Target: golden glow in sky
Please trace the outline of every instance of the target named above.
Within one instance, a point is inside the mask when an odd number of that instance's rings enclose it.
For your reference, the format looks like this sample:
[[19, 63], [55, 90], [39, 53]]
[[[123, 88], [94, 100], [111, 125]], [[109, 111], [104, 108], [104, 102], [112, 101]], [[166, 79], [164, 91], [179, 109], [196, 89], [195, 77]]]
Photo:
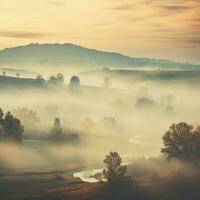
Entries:
[[56, 43], [54, 42], [64, 43], [68, 42], [78, 44], [86, 47], [112, 51], [118, 51], [133, 56], [151, 57], [160, 58], [169, 58], [179, 60], [187, 60], [193, 62], [200, 62], [200, 0], [72, 0], [0, 0], [0, 49], [34, 42], [45, 43]]

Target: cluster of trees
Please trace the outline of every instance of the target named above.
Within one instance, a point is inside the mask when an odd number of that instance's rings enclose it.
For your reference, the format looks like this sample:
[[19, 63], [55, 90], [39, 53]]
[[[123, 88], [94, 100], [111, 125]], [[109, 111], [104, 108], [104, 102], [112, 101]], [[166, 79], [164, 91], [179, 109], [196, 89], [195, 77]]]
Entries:
[[63, 85], [64, 81], [64, 75], [61, 73], [56, 74], [58, 75], [52, 76], [47, 80], [47, 84], [51, 86], [59, 86]]
[[15, 142], [22, 143], [23, 137], [24, 128], [21, 123], [21, 121], [17, 118], [10, 112], [7, 112], [5, 115], [2, 109], [0, 109], [0, 140], [7, 141], [11, 141]]
[[18, 107], [15, 109], [13, 109], [12, 113], [19, 119], [20, 119], [22, 123], [25, 127], [27, 129], [31, 129], [31, 130], [35, 128], [36, 124], [38, 124], [40, 121], [39, 117], [38, 117], [36, 112], [32, 110], [25, 107]]
[[[160, 151], [169, 159], [175, 159], [186, 162], [190, 162], [192, 164], [199, 164], [200, 160], [200, 127], [198, 126], [194, 128], [192, 125], [188, 124], [185, 122], [179, 122], [181, 123], [173, 124], [170, 126], [168, 131], [166, 131], [163, 137], [163, 143], [164, 147]], [[105, 168], [102, 173], [107, 182], [113, 186], [117, 185], [121, 185], [125, 181], [130, 183], [130, 178], [125, 176], [125, 175], [127, 171], [127, 167], [126, 166], [122, 164], [122, 160], [118, 153], [116, 152], [110, 152], [110, 154], [105, 156], [107, 157], [103, 160], [105, 167]]]
[[[62, 86], [64, 83], [64, 75], [61, 73], [56, 74], [58, 75], [52, 76], [46, 81], [46, 82], [48, 86]], [[77, 76], [72, 76], [70, 80], [69, 85], [70, 90], [77, 90], [78, 87], [79, 89], [80, 83], [80, 78]], [[40, 80], [45, 80], [41, 77], [43, 76], [38, 75], [36, 79], [42, 81]]]

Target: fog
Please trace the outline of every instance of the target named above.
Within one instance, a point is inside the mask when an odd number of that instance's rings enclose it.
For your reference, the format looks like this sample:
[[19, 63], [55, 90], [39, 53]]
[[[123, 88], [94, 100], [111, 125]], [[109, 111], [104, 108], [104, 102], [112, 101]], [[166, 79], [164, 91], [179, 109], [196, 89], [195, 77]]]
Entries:
[[[65, 85], [61, 87], [49, 89], [41, 88], [25, 88], [17, 89], [11, 88], [1, 89], [0, 100], [0, 105], [4, 112], [11, 111], [18, 108], [25, 108], [35, 111], [39, 120], [36, 124], [26, 123], [26, 119], [20, 119], [25, 128], [23, 144], [22, 146], [4, 143], [0, 143], [0, 166], [12, 169], [33, 169], [51, 167], [60, 167], [72, 162], [77, 163], [86, 168], [96, 165], [101, 167], [104, 156], [110, 151], [118, 151], [122, 156], [125, 162], [131, 162], [135, 159], [143, 157], [147, 158], [161, 156], [160, 150], [162, 146], [162, 137], [172, 123], [185, 121], [194, 125], [198, 125], [200, 117], [199, 102], [200, 102], [199, 87], [187, 81], [174, 81], [153, 80], [137, 78], [132, 79], [126, 75], [108, 75], [111, 81], [109, 87], [105, 85], [104, 79], [108, 74], [100, 72], [88, 73], [82, 73], [74, 72], [80, 77], [81, 85], [77, 91], [70, 91], [67, 85], [70, 75], [65, 76]], [[52, 128], [56, 117], [60, 118], [61, 126], [66, 134], [70, 132], [78, 134], [80, 140], [75, 143], [69, 141], [66, 144], [58, 145], [49, 144], [46, 139]], [[141, 98], [147, 98], [152, 104], [140, 104], [137, 100]]]

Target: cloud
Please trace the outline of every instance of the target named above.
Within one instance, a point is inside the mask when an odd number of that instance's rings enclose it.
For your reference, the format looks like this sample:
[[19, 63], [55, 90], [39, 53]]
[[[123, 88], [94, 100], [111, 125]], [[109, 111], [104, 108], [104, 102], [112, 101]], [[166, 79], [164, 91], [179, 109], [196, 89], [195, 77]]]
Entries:
[[132, 10], [133, 9], [133, 5], [131, 4], [120, 4], [122, 5], [115, 6], [110, 9], [114, 10]]
[[21, 31], [0, 31], [0, 37], [15, 38], [39, 38], [43, 36], [45, 36], [48, 34], [35, 32]]
[[161, 5], [156, 7], [161, 11], [159, 13], [161, 16], [164, 15], [179, 14], [183, 12], [185, 12], [193, 8], [191, 5]]

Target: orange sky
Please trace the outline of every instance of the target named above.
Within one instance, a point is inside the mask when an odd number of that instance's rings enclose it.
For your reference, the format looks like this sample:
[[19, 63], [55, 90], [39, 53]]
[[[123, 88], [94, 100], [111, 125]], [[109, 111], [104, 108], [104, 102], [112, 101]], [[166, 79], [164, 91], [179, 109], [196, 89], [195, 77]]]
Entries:
[[168, 58], [193, 62], [200, 62], [200, 0], [0, 0], [0, 48], [2, 48], [37, 42], [41, 43], [48, 42], [54, 43], [57, 42], [64, 43], [69, 42], [96, 49], [122, 52], [122, 53], [134, 56], [162, 58]]

